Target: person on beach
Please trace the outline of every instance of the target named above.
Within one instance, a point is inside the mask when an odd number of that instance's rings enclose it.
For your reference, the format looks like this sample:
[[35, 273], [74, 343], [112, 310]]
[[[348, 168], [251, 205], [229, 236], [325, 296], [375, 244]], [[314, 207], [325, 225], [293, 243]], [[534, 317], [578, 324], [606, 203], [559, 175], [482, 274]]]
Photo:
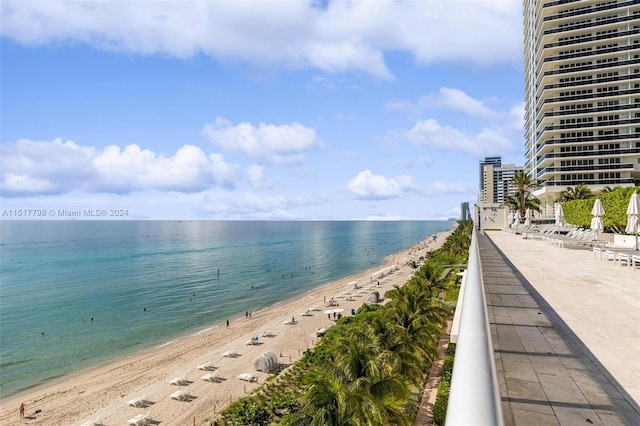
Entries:
[[227, 318], [226, 323], [226, 328], [229, 328], [229, 321]]
[[25, 407], [24, 403], [21, 403], [19, 407], [19, 414], [20, 418], [24, 418], [25, 408]]

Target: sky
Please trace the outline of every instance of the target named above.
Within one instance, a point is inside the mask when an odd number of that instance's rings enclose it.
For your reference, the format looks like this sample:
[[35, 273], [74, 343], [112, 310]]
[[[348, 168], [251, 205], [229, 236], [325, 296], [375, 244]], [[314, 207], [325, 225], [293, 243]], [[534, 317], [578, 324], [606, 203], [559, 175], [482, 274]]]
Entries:
[[522, 0], [306, 0], [110, 1], [3, 0], [0, 4], [0, 219], [61, 219], [64, 211], [80, 211], [80, 219], [230, 220], [440, 220], [459, 217], [461, 202], [477, 202], [479, 163], [485, 156], [502, 156], [503, 163], [524, 163]]

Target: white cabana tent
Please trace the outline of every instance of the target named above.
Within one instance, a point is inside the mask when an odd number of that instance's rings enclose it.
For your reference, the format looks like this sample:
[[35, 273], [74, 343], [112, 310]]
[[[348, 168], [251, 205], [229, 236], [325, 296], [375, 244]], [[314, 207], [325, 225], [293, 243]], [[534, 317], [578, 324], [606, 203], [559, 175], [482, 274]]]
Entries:
[[270, 349], [269, 351], [265, 352], [259, 356], [254, 360], [254, 369], [258, 371], [267, 372], [267, 373], [276, 370], [279, 364], [277, 354], [274, 349]]
[[380, 300], [380, 296], [379, 292], [375, 291], [371, 293], [367, 296], [366, 303], [378, 303]]

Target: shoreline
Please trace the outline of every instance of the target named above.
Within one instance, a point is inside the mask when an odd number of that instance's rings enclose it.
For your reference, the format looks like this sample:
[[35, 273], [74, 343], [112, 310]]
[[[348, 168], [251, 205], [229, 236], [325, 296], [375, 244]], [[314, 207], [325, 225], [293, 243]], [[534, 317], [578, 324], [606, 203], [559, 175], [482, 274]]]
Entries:
[[[317, 341], [314, 331], [319, 328], [332, 326], [333, 322], [325, 316], [325, 298], [336, 297], [345, 316], [362, 305], [366, 299], [363, 294], [354, 294], [354, 301], [347, 301], [343, 294], [351, 290], [347, 283], [356, 280], [365, 292], [379, 291], [383, 294], [395, 285], [405, 283], [412, 269], [406, 265], [381, 279], [379, 288], [370, 275], [386, 266], [397, 264], [404, 259], [417, 260], [428, 251], [437, 249], [452, 231], [448, 230], [429, 235], [414, 246], [385, 257], [382, 264], [367, 270], [323, 284], [253, 312], [251, 318], [238, 317], [231, 319], [229, 328], [223, 323], [216, 323], [164, 343], [154, 345], [100, 364], [55, 378], [0, 399], [0, 424], [15, 424], [18, 420], [18, 407], [22, 401], [26, 406], [24, 424], [80, 424], [88, 420], [100, 420], [107, 424], [121, 424], [138, 414], [146, 414], [163, 424], [185, 424], [195, 418], [197, 423], [212, 417], [232, 400], [237, 399], [262, 384], [269, 375], [252, 369], [254, 358], [273, 347], [279, 355], [280, 364], [289, 364], [298, 360], [306, 349], [314, 346]], [[208, 372], [195, 368], [204, 362], [211, 362], [217, 367], [212, 373], [225, 379], [218, 383], [205, 382], [200, 377]], [[173, 400], [168, 396], [179, 388], [196, 397], [188, 402]], [[144, 396], [153, 403], [143, 408], [128, 407], [127, 401]], [[185, 376], [190, 383], [186, 386], [175, 386], [168, 383], [171, 378]], [[257, 379], [257, 383], [249, 383], [238, 380], [237, 375], [251, 372]], [[242, 355], [236, 358], [223, 357], [223, 352], [233, 349]], [[260, 336], [258, 345], [244, 344], [254, 336]], [[320, 308], [309, 316], [302, 315], [312, 307]], [[264, 331], [271, 331], [275, 337], [261, 337]], [[294, 319], [294, 325], [282, 324], [285, 320]]]

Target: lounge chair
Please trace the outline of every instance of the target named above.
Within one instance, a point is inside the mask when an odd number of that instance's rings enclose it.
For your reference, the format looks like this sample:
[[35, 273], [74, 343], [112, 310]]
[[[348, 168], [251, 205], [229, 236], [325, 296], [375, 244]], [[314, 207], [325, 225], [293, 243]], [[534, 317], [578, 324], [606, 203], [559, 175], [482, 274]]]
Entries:
[[222, 355], [223, 357], [234, 358], [235, 358], [241, 355], [234, 350], [228, 350], [230, 351], [225, 351]]
[[169, 382], [169, 384], [173, 385], [182, 386], [189, 384], [189, 382], [186, 378], [186, 375], [182, 375], [184, 376], [172, 378]]
[[259, 343], [259, 336], [256, 336], [245, 342], [247, 345], [258, 345]]
[[238, 379], [249, 382], [254, 382], [256, 381], [256, 377], [250, 373], [244, 373], [237, 376]]
[[223, 380], [218, 376], [211, 373], [209, 373], [202, 376], [201, 377], [202, 380], [205, 381], [214, 383], [218, 383]]
[[214, 370], [218, 367], [215, 367], [212, 363], [208, 362], [204, 362], [206, 363], [201, 364], [196, 367], [198, 370], [209, 371]]
[[132, 407], [142, 408], [146, 406], [148, 402], [145, 395], [141, 397], [133, 399], [134, 400], [127, 401], [127, 405], [128, 405]]
[[169, 395], [171, 399], [178, 401], [185, 402], [191, 401], [193, 397], [185, 391], [183, 390], [179, 390], [174, 392]]
[[274, 334], [273, 333], [269, 331], [266, 331], [261, 334], [262, 337], [274, 337]]
[[151, 419], [147, 416], [149, 415], [142, 414], [138, 414], [132, 418], [127, 421], [127, 424], [131, 425], [138, 426], [146, 425], [150, 420]]

